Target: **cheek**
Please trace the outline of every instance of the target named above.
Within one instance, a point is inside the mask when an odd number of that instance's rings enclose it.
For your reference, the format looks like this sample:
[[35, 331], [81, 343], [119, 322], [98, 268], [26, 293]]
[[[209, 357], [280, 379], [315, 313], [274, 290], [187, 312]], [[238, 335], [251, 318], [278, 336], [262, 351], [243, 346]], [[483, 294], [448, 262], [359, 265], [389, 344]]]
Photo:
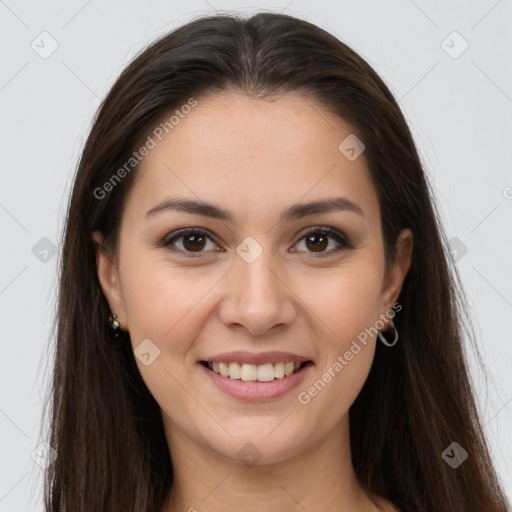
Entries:
[[[197, 339], [203, 326], [202, 304], [201, 300], [214, 285], [217, 280], [210, 275], [199, 276], [190, 269], [179, 269], [160, 259], [133, 252], [133, 256], [125, 257], [123, 269], [123, 291], [132, 347], [135, 352], [137, 366], [144, 381], [153, 396], [163, 411], [177, 410], [184, 411], [192, 405], [183, 390], [190, 378], [190, 366], [183, 363], [189, 360], [192, 354], [193, 341]], [[137, 355], [141, 346], [148, 346], [151, 360], [147, 366]]]
[[166, 348], [176, 351], [180, 349], [180, 340], [189, 338], [187, 332], [191, 329], [196, 330], [200, 328], [196, 312], [200, 307], [202, 299], [215, 285], [219, 277], [215, 272], [202, 273], [191, 267], [176, 267], [164, 255], [156, 257], [142, 250], [138, 255], [134, 252], [132, 256], [125, 258], [123, 269], [123, 292], [130, 332], [134, 341], [146, 338], [154, 339], [160, 345], [170, 345]]
[[381, 277], [378, 267], [369, 258], [365, 261], [361, 260], [332, 271], [323, 278], [315, 277], [314, 282], [306, 278], [297, 282], [297, 287], [301, 288], [300, 296], [305, 298], [304, 302], [313, 313], [322, 334], [322, 338], [332, 350], [344, 350], [347, 345], [363, 331], [373, 325], [378, 318], [380, 301]]
[[368, 260], [364, 265], [350, 265], [330, 275], [328, 279], [317, 281], [316, 293], [304, 295], [308, 297], [307, 305], [314, 313], [315, 322], [314, 329], [316, 341], [318, 360], [314, 379], [304, 383], [299, 392], [298, 400], [310, 413], [321, 414], [326, 424], [331, 424], [339, 420], [340, 416], [349, 409], [365, 382], [372, 364], [375, 347], [375, 332], [371, 329], [380, 316], [378, 311], [381, 280], [378, 268]]

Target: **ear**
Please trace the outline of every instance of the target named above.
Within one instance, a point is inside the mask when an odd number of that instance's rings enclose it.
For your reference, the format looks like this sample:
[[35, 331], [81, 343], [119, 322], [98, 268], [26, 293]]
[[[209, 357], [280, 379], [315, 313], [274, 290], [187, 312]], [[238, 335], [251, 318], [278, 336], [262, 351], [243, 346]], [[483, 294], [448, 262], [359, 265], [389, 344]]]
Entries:
[[399, 234], [396, 241], [396, 258], [387, 270], [384, 280], [381, 295], [382, 312], [384, 313], [390, 309], [396, 302], [399, 296], [404, 281], [411, 264], [413, 247], [413, 233], [409, 228], [405, 228]]
[[96, 250], [96, 263], [97, 273], [101, 288], [106, 299], [110, 307], [112, 313], [117, 315], [121, 330], [127, 330], [127, 324], [125, 307], [119, 273], [115, 259], [104, 247], [104, 238], [101, 231], [93, 231], [92, 238], [95, 244]]

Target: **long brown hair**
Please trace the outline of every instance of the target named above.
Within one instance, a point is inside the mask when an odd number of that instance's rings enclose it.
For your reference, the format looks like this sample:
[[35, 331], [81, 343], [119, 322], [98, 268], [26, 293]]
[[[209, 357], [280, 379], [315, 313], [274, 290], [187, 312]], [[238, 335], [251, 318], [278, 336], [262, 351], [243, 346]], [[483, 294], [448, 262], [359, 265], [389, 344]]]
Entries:
[[[97, 277], [92, 232], [100, 229], [105, 237], [104, 249], [116, 254], [118, 232], [124, 201], [137, 173], [137, 163], [126, 165], [163, 118], [192, 99], [220, 91], [234, 90], [263, 99], [293, 92], [310, 99], [349, 122], [366, 147], [364, 155], [379, 198], [387, 262], [394, 258], [394, 243], [400, 230], [408, 226], [414, 234], [413, 260], [399, 298], [403, 311], [394, 319], [401, 341], [391, 350], [378, 343], [372, 368], [365, 384], [350, 410], [350, 439], [354, 468], [361, 487], [370, 495], [381, 495], [402, 511], [435, 512], [504, 512], [508, 505], [485, 440], [464, 353], [464, 340], [474, 338], [460, 281], [449, 254], [432, 193], [406, 121], [390, 90], [369, 64], [343, 42], [311, 23], [283, 14], [260, 13], [246, 19], [236, 14], [198, 18], [160, 38], [139, 54], [122, 73], [99, 108], [79, 162], [66, 219], [60, 274], [58, 305], [55, 321], [56, 343], [51, 388], [44, 411], [48, 418], [48, 441], [59, 455], [45, 474], [45, 510], [79, 512], [160, 511], [173, 482], [173, 472], [159, 407], [140, 376], [129, 339], [113, 342], [107, 321], [110, 311]], [[446, 463], [441, 454], [454, 441], [467, 451], [467, 458], [456, 470]], [[112, 176], [124, 167], [122, 179], [112, 182]]]

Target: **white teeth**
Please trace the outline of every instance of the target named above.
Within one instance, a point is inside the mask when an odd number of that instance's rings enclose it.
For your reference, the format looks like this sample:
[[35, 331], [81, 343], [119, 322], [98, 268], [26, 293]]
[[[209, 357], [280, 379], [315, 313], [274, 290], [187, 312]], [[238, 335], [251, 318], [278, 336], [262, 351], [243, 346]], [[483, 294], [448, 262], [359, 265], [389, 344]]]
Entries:
[[241, 366], [237, 363], [233, 362], [229, 364], [229, 377], [233, 379], [240, 379], [241, 377]]
[[284, 370], [285, 376], [288, 376], [293, 373], [294, 369], [294, 363], [292, 362], [287, 362], [286, 364], [285, 362]]
[[245, 363], [241, 364], [234, 362], [229, 363], [219, 362], [209, 362], [208, 367], [218, 374], [224, 377], [228, 377], [232, 379], [240, 379], [243, 381], [250, 381], [269, 382], [275, 379], [280, 379], [293, 373], [299, 369], [302, 363], [290, 361], [292, 362], [278, 362], [274, 364], [268, 363], [260, 365], [248, 364]]
[[[219, 369], [220, 375], [224, 377], [228, 377], [229, 375], [229, 365], [225, 363], [220, 362], [219, 365]], [[213, 364], [212, 362], [212, 366], [213, 368]]]
[[285, 374], [284, 369], [284, 364], [283, 362], [279, 362], [274, 364], [274, 377], [277, 378], [283, 378]]
[[241, 366], [240, 377], [241, 375], [241, 380], [246, 381], [252, 381], [257, 380], [258, 374], [258, 368], [256, 365], [248, 364], [242, 364]]
[[275, 376], [274, 366], [270, 363], [266, 364], [257, 366], [257, 380], [261, 382], [268, 382], [274, 380]]

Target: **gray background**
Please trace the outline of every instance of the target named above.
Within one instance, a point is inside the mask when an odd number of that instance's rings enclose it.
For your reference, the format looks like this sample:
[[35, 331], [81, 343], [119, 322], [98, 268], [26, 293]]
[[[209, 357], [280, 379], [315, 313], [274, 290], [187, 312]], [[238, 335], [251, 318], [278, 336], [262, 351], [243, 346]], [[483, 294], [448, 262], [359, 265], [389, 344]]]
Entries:
[[[478, 337], [478, 345], [490, 376], [489, 382], [476, 365], [472, 349], [467, 350], [491, 451], [508, 493], [512, 499], [512, 441], [512, 396], [510, 319], [512, 311], [511, 237], [512, 215], [512, 70], [512, 0], [429, 2], [424, 0], [358, 1], [298, 0], [260, 3], [194, 0], [184, 5], [175, 1], [74, 1], [48, 2], [0, 0], [1, 67], [0, 84], [0, 177], [0, 309], [1, 313], [0, 402], [0, 511], [42, 510], [41, 491], [42, 470], [32, 456], [42, 439], [39, 433], [42, 399], [46, 389], [51, 318], [55, 304], [59, 238], [73, 173], [95, 110], [113, 82], [137, 51], [161, 34], [201, 14], [229, 10], [251, 13], [258, 9], [281, 11], [308, 19], [338, 36], [370, 62], [394, 92], [409, 122], [436, 195], [448, 236], [457, 252], [457, 265], [467, 292]], [[53, 44], [59, 47], [48, 57]]]

